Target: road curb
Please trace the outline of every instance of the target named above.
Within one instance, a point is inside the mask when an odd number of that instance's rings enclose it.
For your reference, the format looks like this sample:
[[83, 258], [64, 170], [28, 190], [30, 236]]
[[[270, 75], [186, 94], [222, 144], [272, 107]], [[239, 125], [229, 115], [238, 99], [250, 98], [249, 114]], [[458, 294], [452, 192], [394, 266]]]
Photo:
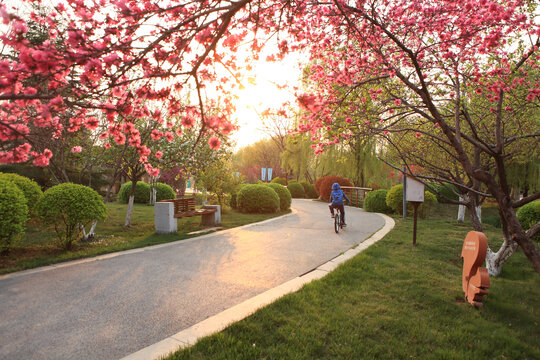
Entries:
[[[167, 356], [180, 349], [194, 345], [199, 339], [220, 331], [232, 324], [245, 318], [261, 308], [288, 294], [299, 290], [302, 286], [325, 276], [343, 263], [357, 255], [384, 237], [395, 225], [395, 221], [390, 217], [384, 214], [377, 214], [385, 220], [385, 225], [371, 236], [351, 249], [310, 271], [300, 276], [286, 282], [206, 319], [163, 340], [122, 358], [121, 360], [153, 360]], [[275, 218], [260, 222], [246, 225], [248, 227], [267, 222], [279, 218]], [[283, 216], [290, 216], [295, 213], [291, 213]]]

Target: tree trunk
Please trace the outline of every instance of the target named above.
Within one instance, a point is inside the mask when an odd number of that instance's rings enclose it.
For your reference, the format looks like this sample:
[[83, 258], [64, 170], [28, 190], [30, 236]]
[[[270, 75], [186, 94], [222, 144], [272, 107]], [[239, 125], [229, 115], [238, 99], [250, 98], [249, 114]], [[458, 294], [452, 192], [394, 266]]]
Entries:
[[518, 247], [518, 243], [514, 241], [510, 240], [505, 236], [504, 241], [497, 253], [494, 253], [488, 246], [486, 257], [486, 267], [490, 276], [494, 276], [495, 277], [500, 275], [502, 271], [502, 266], [505, 261], [513, 254]]
[[133, 208], [136, 185], [138, 181], [139, 180], [133, 180], [132, 178], [132, 184], [129, 198], [127, 211], [125, 221], [124, 228], [130, 227], [131, 225], [131, 217]]
[[[465, 209], [466, 209], [465, 205], [459, 205], [458, 208], [458, 212], [457, 221], [463, 223], [465, 218]], [[460, 196], [459, 199], [460, 202], [465, 201], [465, 196]]]
[[127, 228], [131, 226], [131, 217], [133, 208], [134, 200], [134, 195], [130, 195], [128, 203], [128, 206], [125, 221], [124, 228]]

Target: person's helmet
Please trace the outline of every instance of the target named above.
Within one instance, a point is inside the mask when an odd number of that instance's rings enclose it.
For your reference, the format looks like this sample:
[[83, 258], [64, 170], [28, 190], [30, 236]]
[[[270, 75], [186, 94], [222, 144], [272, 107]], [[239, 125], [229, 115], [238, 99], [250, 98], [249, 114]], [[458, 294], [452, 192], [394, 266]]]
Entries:
[[340, 190], [340, 185], [338, 183], [334, 183], [332, 186], [332, 190]]

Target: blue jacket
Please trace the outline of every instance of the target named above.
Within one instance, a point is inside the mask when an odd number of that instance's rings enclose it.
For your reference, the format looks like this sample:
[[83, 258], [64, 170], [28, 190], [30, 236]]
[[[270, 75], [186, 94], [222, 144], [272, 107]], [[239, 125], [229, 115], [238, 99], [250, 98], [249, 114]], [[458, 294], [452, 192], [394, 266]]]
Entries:
[[344, 203], [344, 197], [347, 201], [351, 202], [341, 189], [339, 184], [335, 182], [332, 186], [332, 191], [330, 197], [332, 204], [341, 205], [345, 204]]

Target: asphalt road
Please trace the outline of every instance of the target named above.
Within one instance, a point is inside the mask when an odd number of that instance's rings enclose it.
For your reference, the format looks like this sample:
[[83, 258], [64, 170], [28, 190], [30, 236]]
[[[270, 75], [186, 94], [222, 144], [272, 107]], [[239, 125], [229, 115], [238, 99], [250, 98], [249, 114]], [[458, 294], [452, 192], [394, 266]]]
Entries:
[[363, 241], [384, 225], [384, 219], [378, 215], [347, 207], [347, 229], [335, 235], [326, 203], [305, 200], [293, 200], [294, 213], [274, 220], [191, 239], [102, 257], [91, 261], [70, 263], [65, 266], [43, 268], [0, 277], [0, 359], [118, 359], [159, 341], [243, 301], [307, 272]]

